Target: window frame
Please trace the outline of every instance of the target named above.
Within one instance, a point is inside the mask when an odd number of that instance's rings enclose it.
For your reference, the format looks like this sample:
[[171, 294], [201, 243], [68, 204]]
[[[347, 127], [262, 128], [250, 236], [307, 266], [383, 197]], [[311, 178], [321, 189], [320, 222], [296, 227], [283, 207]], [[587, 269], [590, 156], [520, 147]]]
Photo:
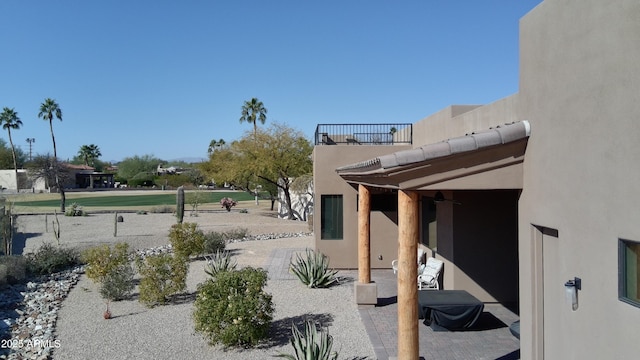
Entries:
[[[344, 194], [322, 194], [321, 197], [320, 231], [320, 240], [344, 240]], [[327, 206], [325, 200], [328, 199], [340, 199], [339, 216], [342, 219], [339, 219], [339, 229], [337, 229], [335, 234], [330, 237], [326, 237], [325, 225]], [[331, 215], [331, 217], [334, 221], [338, 220], [338, 214], [334, 215]]]
[[[618, 296], [619, 300], [626, 303], [636, 307], [640, 308], [640, 295], [637, 300], [629, 297], [628, 298], [626, 285], [627, 281], [627, 254], [628, 244], [640, 246], [640, 242], [626, 239], [619, 238], [618, 265]], [[640, 253], [637, 258], [636, 267], [640, 267]], [[638, 280], [638, 284], [640, 287], [640, 280]]]

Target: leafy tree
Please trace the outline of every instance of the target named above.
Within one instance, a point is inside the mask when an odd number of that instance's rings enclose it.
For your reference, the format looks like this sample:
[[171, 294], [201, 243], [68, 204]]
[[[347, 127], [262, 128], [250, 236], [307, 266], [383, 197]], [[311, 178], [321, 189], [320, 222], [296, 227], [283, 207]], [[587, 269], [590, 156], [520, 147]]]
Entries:
[[155, 157], [151, 155], [145, 155], [141, 156], [135, 155], [135, 156], [126, 158], [118, 164], [118, 176], [119, 178], [128, 180], [141, 173], [155, 173], [159, 164], [165, 163], [165, 161]]
[[285, 125], [275, 123], [266, 130], [259, 130], [252, 134], [247, 134], [238, 141], [234, 141], [228, 149], [217, 151], [211, 154], [208, 162], [201, 165], [201, 169], [208, 177], [212, 177], [217, 182], [228, 182], [245, 191], [252, 192], [256, 185], [263, 185], [263, 190], [270, 192], [272, 203], [272, 210], [278, 189], [283, 190], [285, 197], [285, 206], [288, 210], [289, 218], [293, 220], [297, 216], [292, 212], [290, 191], [292, 179], [299, 176], [311, 173], [312, 169], [311, 155], [312, 145], [301, 132]]
[[40, 178], [44, 178], [46, 187], [49, 187], [56, 182], [65, 183], [71, 179], [72, 175], [65, 166], [54, 157], [49, 154], [44, 155], [37, 155], [25, 165], [30, 178], [33, 180]]
[[[53, 149], [54, 153], [53, 155], [57, 163], [57, 154], [55, 138], [53, 130], [52, 121], [54, 117], [62, 121], [62, 111], [58, 104], [52, 99], [46, 98], [44, 102], [41, 104], [39, 114], [38, 112], [38, 117], [43, 119], [49, 122], [53, 145]], [[64, 214], [65, 210], [65, 205], [66, 199], [64, 189], [59, 178], [57, 177], [58, 173], [56, 170], [55, 175], [56, 175], [55, 182], [61, 197], [61, 210]]]
[[[6, 144], [6, 140], [0, 138], [0, 169], [9, 169], [14, 166], [13, 159], [13, 154], [14, 150]], [[17, 163], [18, 168], [23, 168], [27, 159], [27, 155], [19, 148], [15, 148], [15, 152]]]
[[16, 154], [14, 145], [12, 139], [11, 133], [11, 129], [17, 130], [22, 126], [22, 122], [18, 116], [14, 109], [10, 109], [5, 107], [0, 115], [0, 122], [4, 130], [5, 128], [8, 132], [9, 141], [11, 146], [14, 167], [16, 182], [17, 191], [20, 189], [18, 174], [18, 167]]
[[256, 178], [249, 169], [242, 166], [242, 159], [243, 155], [239, 151], [238, 141], [235, 141], [227, 148], [215, 151], [209, 155], [209, 161], [199, 164], [199, 169], [208, 179], [212, 179], [216, 184], [221, 185], [225, 183], [231, 184], [240, 189], [245, 190], [250, 192], [252, 182], [255, 183]]
[[84, 165], [91, 166], [95, 166], [95, 160], [102, 155], [98, 146], [94, 144], [89, 145], [82, 145], [78, 151], [78, 155], [83, 159]]
[[257, 126], [256, 121], [260, 121], [263, 125], [266, 120], [267, 109], [265, 108], [263, 103], [256, 98], [252, 98], [251, 100], [245, 101], [242, 107], [241, 116], [239, 120], [241, 124], [243, 122], [252, 123], [254, 127], [254, 134], [258, 133], [257, 132]]

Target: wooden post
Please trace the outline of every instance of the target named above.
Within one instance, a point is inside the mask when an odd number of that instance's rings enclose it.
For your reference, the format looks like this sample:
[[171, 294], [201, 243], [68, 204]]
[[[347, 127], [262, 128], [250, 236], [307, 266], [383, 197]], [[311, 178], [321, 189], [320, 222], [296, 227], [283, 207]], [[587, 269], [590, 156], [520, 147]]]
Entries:
[[359, 282], [363, 284], [371, 283], [370, 237], [370, 190], [364, 185], [360, 184], [358, 188], [359, 197], [358, 195], [358, 266]]
[[419, 217], [418, 194], [412, 191], [398, 191], [398, 225], [399, 229], [398, 244], [398, 337], [398, 359], [417, 360], [419, 356], [417, 294], [417, 246], [419, 238]]

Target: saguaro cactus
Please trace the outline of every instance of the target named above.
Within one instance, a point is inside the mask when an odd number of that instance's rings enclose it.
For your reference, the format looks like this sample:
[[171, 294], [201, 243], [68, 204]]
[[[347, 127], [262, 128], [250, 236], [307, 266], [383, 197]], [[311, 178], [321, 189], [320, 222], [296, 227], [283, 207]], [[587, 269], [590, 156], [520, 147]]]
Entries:
[[182, 223], [183, 222], [184, 214], [184, 205], [185, 201], [184, 190], [183, 186], [179, 186], [177, 190], [177, 194], [176, 201], [177, 201], [176, 208], [176, 215], [178, 223]]

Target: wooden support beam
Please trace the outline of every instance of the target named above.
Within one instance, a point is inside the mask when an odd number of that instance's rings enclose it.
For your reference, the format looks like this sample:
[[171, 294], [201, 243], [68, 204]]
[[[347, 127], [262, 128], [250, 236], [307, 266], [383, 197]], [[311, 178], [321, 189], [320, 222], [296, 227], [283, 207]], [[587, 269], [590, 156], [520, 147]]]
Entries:
[[371, 282], [370, 235], [370, 213], [371, 209], [370, 202], [370, 189], [361, 184], [358, 187], [358, 268], [359, 282], [363, 284], [367, 284]]
[[398, 359], [415, 360], [419, 358], [417, 292], [417, 249], [419, 237], [419, 200], [418, 193], [414, 191], [398, 191], [398, 225], [399, 229], [398, 242], [398, 316]]

